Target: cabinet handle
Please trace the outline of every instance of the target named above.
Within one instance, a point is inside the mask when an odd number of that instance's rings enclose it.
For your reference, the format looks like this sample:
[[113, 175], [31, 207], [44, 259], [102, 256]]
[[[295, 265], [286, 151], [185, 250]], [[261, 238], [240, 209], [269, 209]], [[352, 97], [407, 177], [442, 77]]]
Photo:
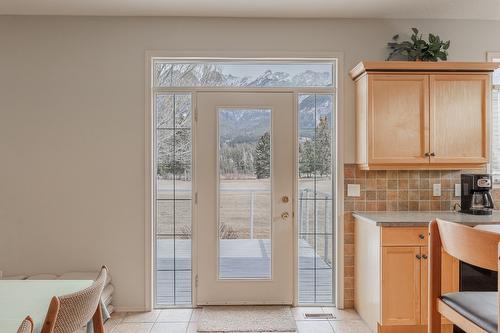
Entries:
[[429, 154], [431, 155], [429, 156], [432, 156], [433, 157], [437, 155], [433, 152]]
[[424, 259], [428, 259], [428, 256], [424, 254], [425, 255], [422, 255], [423, 260]]
[[423, 155], [426, 157], [429, 157], [430, 155], [431, 154], [427, 152]]
[[425, 238], [424, 234], [419, 234], [418, 238], [419, 236], [419, 239], [423, 240]]
[[417, 254], [416, 257], [419, 261], [422, 257], [420, 256], [422, 255]]

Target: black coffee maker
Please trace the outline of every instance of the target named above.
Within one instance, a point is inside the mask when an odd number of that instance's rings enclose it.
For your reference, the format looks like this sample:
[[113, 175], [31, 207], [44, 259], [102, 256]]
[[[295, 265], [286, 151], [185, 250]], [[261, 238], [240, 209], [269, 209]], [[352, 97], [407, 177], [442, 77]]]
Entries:
[[493, 201], [490, 192], [492, 188], [492, 179], [491, 175], [485, 174], [461, 174], [461, 212], [463, 213], [477, 215], [491, 215], [494, 208]]

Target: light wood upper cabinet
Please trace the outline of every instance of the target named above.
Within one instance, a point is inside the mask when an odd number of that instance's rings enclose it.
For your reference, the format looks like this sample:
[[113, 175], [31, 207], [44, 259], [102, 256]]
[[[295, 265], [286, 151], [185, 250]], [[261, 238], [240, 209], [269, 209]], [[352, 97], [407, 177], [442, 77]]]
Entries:
[[499, 64], [485, 63], [455, 63], [451, 62], [435, 63], [395, 62], [370, 62], [358, 64], [351, 72], [351, 77], [355, 80], [356, 100], [356, 163], [363, 169], [444, 169], [479, 168], [488, 162], [488, 145], [487, 116], [490, 78], [490, 74]]
[[483, 164], [488, 162], [487, 99], [489, 95], [489, 75], [430, 75], [430, 141], [431, 163], [464, 163]]
[[369, 101], [368, 118], [368, 164], [398, 164], [403, 163], [426, 164], [430, 161], [425, 155], [429, 149], [429, 131], [428, 122], [429, 110], [428, 106], [429, 96], [428, 92], [429, 78], [425, 75], [375, 75], [368, 78]]

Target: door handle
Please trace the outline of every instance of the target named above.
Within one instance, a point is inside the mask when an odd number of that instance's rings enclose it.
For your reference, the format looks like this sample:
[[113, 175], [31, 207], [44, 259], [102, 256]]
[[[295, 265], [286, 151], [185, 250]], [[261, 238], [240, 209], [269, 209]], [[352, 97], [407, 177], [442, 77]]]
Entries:
[[289, 216], [289, 213], [287, 212], [283, 212], [281, 215], [281, 219], [283, 220], [287, 220]]

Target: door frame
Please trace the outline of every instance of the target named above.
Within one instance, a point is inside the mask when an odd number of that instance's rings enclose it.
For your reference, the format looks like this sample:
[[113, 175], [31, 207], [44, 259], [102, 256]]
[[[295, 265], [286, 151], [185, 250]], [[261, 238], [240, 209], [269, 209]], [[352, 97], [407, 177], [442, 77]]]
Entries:
[[[334, 143], [336, 164], [332, 165], [334, 176], [334, 186], [333, 190], [336, 196], [333, 205], [335, 220], [334, 250], [335, 268], [333, 279], [335, 298], [335, 306], [340, 309], [344, 309], [344, 208], [343, 203], [344, 181], [344, 96], [343, 92], [344, 70], [343, 52], [257, 52], [253, 51], [235, 52], [182, 52], [160, 51], [146, 51], [145, 63], [145, 192], [144, 249], [145, 253], [144, 268], [144, 305], [142, 310], [148, 311], [153, 309], [155, 305], [154, 291], [154, 259], [155, 253], [154, 244], [154, 194], [156, 184], [154, 174], [154, 117], [153, 71], [152, 64], [155, 59], [160, 58], [171, 61], [218, 61], [225, 60], [230, 61], [293, 62], [301, 61], [316, 62], [328, 62], [335, 61], [337, 66], [335, 74], [336, 87], [328, 88], [207, 88], [202, 87], [186, 88], [167, 87], [156, 91], [183, 92], [193, 92], [193, 105], [196, 109], [196, 92], [200, 91], [271, 92], [292, 92], [294, 96], [294, 109], [295, 127], [293, 131], [297, 132], [297, 111], [298, 105], [296, 96], [300, 93], [314, 92], [321, 93], [334, 93], [336, 97]], [[197, 233], [193, 231], [192, 240], [192, 304], [196, 304], [197, 248]], [[294, 242], [294, 306], [298, 305], [298, 263], [297, 242]], [[193, 205], [192, 216], [193, 230], [196, 230], [197, 222], [196, 210]], [[298, 237], [297, 219], [294, 219], [294, 238]], [[196, 154], [196, 147], [193, 140], [192, 149], [192, 154]], [[196, 192], [196, 179], [192, 182]], [[293, 185], [296, 193], [297, 183]]]

